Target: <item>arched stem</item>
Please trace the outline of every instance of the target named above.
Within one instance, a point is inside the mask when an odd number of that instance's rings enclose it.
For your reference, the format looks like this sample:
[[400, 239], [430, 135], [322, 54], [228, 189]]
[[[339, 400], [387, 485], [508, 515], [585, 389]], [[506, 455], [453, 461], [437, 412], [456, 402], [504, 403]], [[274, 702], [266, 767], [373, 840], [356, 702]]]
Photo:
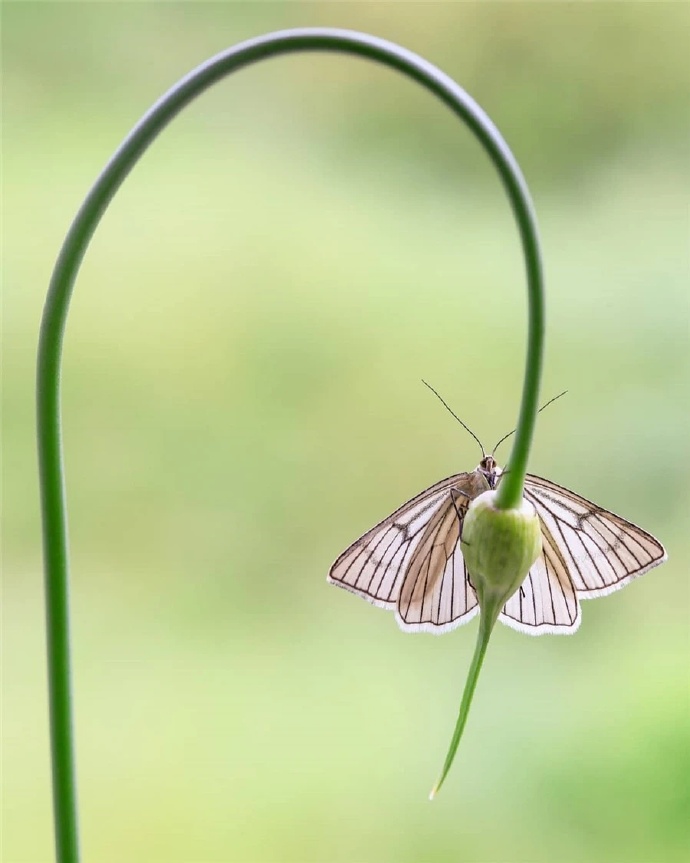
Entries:
[[435, 95], [470, 127], [498, 170], [516, 218], [526, 261], [529, 304], [529, 327], [526, 371], [517, 431], [508, 474], [499, 489], [499, 506], [510, 509], [520, 500], [536, 415], [543, 351], [543, 290], [538, 236], [533, 208], [524, 178], [509, 148], [488, 116], [454, 81], [426, 60], [388, 41], [355, 32], [326, 28], [307, 28], [271, 33], [242, 43], [211, 58], [178, 82], [147, 112], [119, 147], [90, 191], [69, 230], [56, 263], [43, 314], [38, 351], [37, 390], [38, 451], [42, 510], [46, 599], [49, 694], [57, 857], [60, 863], [75, 863], [79, 860], [70, 670], [67, 526], [60, 434], [60, 366], [64, 331], [73, 284], [87, 246], [107, 206], [138, 159], [171, 119], [204, 90], [234, 71], [271, 56], [307, 51], [343, 52], [370, 59], [402, 72]]

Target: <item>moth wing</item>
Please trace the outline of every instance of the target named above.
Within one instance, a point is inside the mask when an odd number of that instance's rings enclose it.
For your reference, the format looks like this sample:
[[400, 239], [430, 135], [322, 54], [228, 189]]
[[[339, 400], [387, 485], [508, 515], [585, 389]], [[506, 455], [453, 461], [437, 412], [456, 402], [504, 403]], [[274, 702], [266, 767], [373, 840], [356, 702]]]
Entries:
[[348, 590], [383, 608], [394, 609], [411, 558], [424, 533], [426, 527], [435, 514], [449, 498], [450, 489], [462, 481], [468, 474], [458, 474], [440, 481], [404, 504], [393, 513], [359, 538], [342, 553], [333, 564], [327, 576], [328, 582]]
[[542, 520], [542, 554], [530, 569], [526, 578], [519, 589], [508, 600], [498, 618], [503, 623], [521, 632], [533, 635], [551, 634], [572, 634], [578, 629], [581, 616], [579, 603], [575, 588], [570, 578], [566, 561], [548, 526]]
[[470, 583], [468, 572], [462, 554], [460, 538], [465, 514], [470, 500], [460, 495], [453, 496], [449, 490], [446, 503], [436, 510], [411, 556], [399, 593], [396, 608], [396, 618], [401, 628], [406, 631], [417, 632], [423, 631], [441, 634], [469, 621], [479, 610], [476, 594]]
[[636, 525], [549, 480], [527, 474], [525, 486], [525, 497], [534, 505], [541, 520], [543, 537], [548, 533], [563, 559], [567, 572], [579, 598], [586, 599], [606, 595], [621, 588], [633, 579], [665, 561], [667, 556], [664, 547], [650, 534]]

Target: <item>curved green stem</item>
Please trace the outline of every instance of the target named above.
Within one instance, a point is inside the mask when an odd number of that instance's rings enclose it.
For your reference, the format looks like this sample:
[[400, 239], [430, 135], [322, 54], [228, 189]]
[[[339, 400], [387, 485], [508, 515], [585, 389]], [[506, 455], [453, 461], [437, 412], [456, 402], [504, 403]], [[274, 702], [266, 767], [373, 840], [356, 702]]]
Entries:
[[519, 502], [535, 420], [542, 361], [543, 329], [543, 296], [539, 246], [535, 215], [524, 178], [509, 148], [487, 115], [454, 81], [424, 59], [392, 43], [365, 34], [326, 28], [310, 28], [278, 32], [248, 40], [211, 58], [178, 82], [148, 111], [122, 143], [90, 191], [69, 230], [54, 269], [44, 311], [39, 342], [37, 377], [37, 421], [46, 589], [48, 666], [57, 858], [62, 863], [75, 863], [79, 859], [70, 672], [67, 525], [60, 434], [60, 367], [64, 330], [73, 285], [88, 243], [113, 196], [141, 155], [170, 121], [197, 96], [230, 73], [263, 59], [283, 54], [317, 50], [343, 52], [364, 57], [400, 71], [433, 93], [470, 127], [498, 170], [517, 220], [527, 266], [529, 306], [529, 331], [526, 373], [519, 421], [509, 472], [498, 490], [501, 507], [512, 507]]

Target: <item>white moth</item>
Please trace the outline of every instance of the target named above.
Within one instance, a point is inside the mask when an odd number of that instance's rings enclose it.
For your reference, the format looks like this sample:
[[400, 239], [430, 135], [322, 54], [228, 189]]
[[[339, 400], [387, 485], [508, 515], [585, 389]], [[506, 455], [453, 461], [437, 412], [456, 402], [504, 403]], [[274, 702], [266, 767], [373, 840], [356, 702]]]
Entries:
[[[429, 387], [482, 447], [482, 459], [474, 471], [450, 476], [420, 493], [358, 539], [340, 555], [329, 571], [328, 581], [354, 593], [383, 608], [394, 610], [398, 625], [405, 631], [445, 633], [481, 614], [476, 647], [466, 681], [457, 721], [443, 769], [429, 796], [434, 799], [450, 770], [466, 723], [472, 699], [495, 619], [495, 610], [481, 609], [462, 551], [464, 519], [474, 498], [497, 487], [504, 473], [494, 459], [495, 448], [513, 432], [501, 439], [489, 456], [476, 436], [453, 412], [433, 388]], [[538, 514], [543, 549], [518, 589], [509, 595], [497, 619], [519, 631], [534, 635], [547, 633], [566, 634], [576, 632], [581, 620], [580, 600], [607, 595], [667, 559], [662, 544], [643, 529], [551, 481], [527, 473], [522, 494]]]
[[[502, 471], [491, 455], [485, 455], [474, 471], [450, 476], [420, 493], [358, 539], [337, 558], [328, 575], [329, 582], [357, 594], [377, 606], [394, 611], [398, 623], [404, 631], [445, 633], [471, 620], [480, 609], [462, 553], [461, 540], [464, 517], [472, 498], [498, 485]], [[645, 530], [549, 480], [527, 474], [523, 496], [534, 505], [541, 523], [543, 551], [520, 587], [506, 603], [497, 619], [519, 631], [534, 635], [547, 633], [568, 634], [577, 631], [581, 617], [579, 600], [608, 595], [667, 559], [663, 545]]]

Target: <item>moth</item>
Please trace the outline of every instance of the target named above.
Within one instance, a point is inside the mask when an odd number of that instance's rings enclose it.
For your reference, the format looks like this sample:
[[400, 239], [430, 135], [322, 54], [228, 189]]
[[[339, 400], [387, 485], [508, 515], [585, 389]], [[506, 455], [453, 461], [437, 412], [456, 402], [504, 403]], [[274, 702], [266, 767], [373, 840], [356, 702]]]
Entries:
[[[328, 573], [328, 582], [345, 589], [382, 608], [392, 610], [403, 631], [443, 634], [471, 620], [480, 608], [463, 556], [461, 543], [464, 517], [472, 500], [486, 490], [497, 488], [503, 472], [492, 455], [486, 455], [482, 446], [482, 459], [474, 471], [449, 476], [417, 495], [355, 541], [339, 556]], [[520, 587], [507, 601], [497, 619], [518, 631], [533, 635], [574, 633], [581, 621], [580, 600], [604, 596], [620, 589], [636, 577], [667, 560], [663, 545], [647, 531], [546, 478], [527, 474], [523, 496], [534, 505], [540, 520], [543, 550]], [[478, 442], [476, 436], [456, 417]]]

